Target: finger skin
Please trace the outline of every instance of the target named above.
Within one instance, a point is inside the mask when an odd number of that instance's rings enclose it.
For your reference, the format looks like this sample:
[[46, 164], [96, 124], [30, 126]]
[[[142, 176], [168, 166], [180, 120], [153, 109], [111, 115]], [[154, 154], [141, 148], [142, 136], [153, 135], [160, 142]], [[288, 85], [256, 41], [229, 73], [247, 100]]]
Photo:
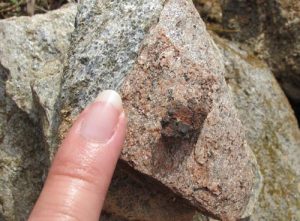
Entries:
[[[99, 220], [100, 214], [108, 187], [110, 183], [117, 161], [119, 157], [125, 136], [126, 124], [126, 118], [123, 110], [119, 110], [112, 105], [108, 105], [102, 102], [95, 102], [88, 108], [81, 113], [58, 150], [48, 175], [45, 185], [39, 198], [29, 218], [29, 221], [41, 220], [45, 221], [49, 220], [53, 221], [60, 220], [86, 220], [90, 221]], [[82, 128], [85, 121], [91, 113], [106, 108], [106, 114], [105, 119], [111, 119], [115, 118], [117, 125], [111, 138], [104, 142], [98, 140], [90, 139], [82, 135]], [[105, 130], [105, 125], [102, 129]]]

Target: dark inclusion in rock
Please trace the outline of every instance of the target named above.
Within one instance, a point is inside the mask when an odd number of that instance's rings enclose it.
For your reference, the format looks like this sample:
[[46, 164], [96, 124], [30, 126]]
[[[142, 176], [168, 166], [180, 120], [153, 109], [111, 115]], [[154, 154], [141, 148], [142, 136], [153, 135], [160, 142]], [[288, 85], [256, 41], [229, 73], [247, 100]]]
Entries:
[[190, 107], [183, 105], [182, 103], [177, 102], [169, 107], [166, 114], [161, 121], [162, 130], [161, 132], [162, 140], [166, 145], [167, 147], [172, 148], [180, 146], [183, 143], [187, 143], [194, 146], [197, 141], [200, 132], [201, 118], [199, 118], [199, 114], [194, 110]]

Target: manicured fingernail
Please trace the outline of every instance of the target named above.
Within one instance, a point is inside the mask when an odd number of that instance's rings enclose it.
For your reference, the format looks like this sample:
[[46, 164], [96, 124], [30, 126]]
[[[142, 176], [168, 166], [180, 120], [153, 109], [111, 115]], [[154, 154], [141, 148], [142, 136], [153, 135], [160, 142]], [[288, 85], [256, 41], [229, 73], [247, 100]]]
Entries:
[[122, 102], [121, 98], [118, 93], [112, 90], [107, 90], [99, 94], [95, 101], [89, 108], [83, 121], [81, 129], [81, 134], [87, 139], [102, 143], [106, 143], [113, 135], [115, 131], [119, 121], [119, 117], [123, 110], [122, 107]]

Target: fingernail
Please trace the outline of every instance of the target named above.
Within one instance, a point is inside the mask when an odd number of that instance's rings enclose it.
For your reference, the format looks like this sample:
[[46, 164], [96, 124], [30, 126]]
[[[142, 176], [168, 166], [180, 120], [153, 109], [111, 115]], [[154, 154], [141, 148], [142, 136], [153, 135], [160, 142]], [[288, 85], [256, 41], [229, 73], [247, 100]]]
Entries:
[[94, 102], [89, 108], [86, 114], [81, 127], [81, 132], [82, 136], [89, 140], [92, 140], [101, 143], [105, 143], [112, 137], [115, 132], [117, 125], [118, 125], [119, 117], [123, 110], [122, 106], [122, 102], [121, 98], [118, 93], [112, 90], [107, 90], [100, 93]]

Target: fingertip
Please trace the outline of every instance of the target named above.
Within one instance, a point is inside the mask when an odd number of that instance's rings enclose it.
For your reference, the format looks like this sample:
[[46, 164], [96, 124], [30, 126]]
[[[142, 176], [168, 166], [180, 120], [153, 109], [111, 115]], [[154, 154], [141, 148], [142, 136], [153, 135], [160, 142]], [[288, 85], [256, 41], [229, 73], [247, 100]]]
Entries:
[[[93, 103], [81, 113], [71, 129], [67, 135], [54, 159], [48, 178], [38, 202], [35, 207], [31, 215], [31, 219], [50, 217], [49, 220], [55, 216], [60, 217], [70, 213], [73, 217], [79, 217], [79, 220], [94, 220], [99, 216], [103, 201], [111, 179], [115, 166], [120, 155], [126, 134], [127, 118], [122, 106], [122, 101], [120, 96], [117, 92], [110, 90], [101, 92]], [[82, 204], [83, 198], [88, 204]], [[66, 205], [66, 201], [71, 202]]]
[[108, 103], [112, 105], [117, 109], [119, 110], [123, 110], [122, 104], [122, 100], [120, 96], [116, 91], [112, 90], [105, 90], [99, 94], [95, 100], [96, 103], [98, 101]]

